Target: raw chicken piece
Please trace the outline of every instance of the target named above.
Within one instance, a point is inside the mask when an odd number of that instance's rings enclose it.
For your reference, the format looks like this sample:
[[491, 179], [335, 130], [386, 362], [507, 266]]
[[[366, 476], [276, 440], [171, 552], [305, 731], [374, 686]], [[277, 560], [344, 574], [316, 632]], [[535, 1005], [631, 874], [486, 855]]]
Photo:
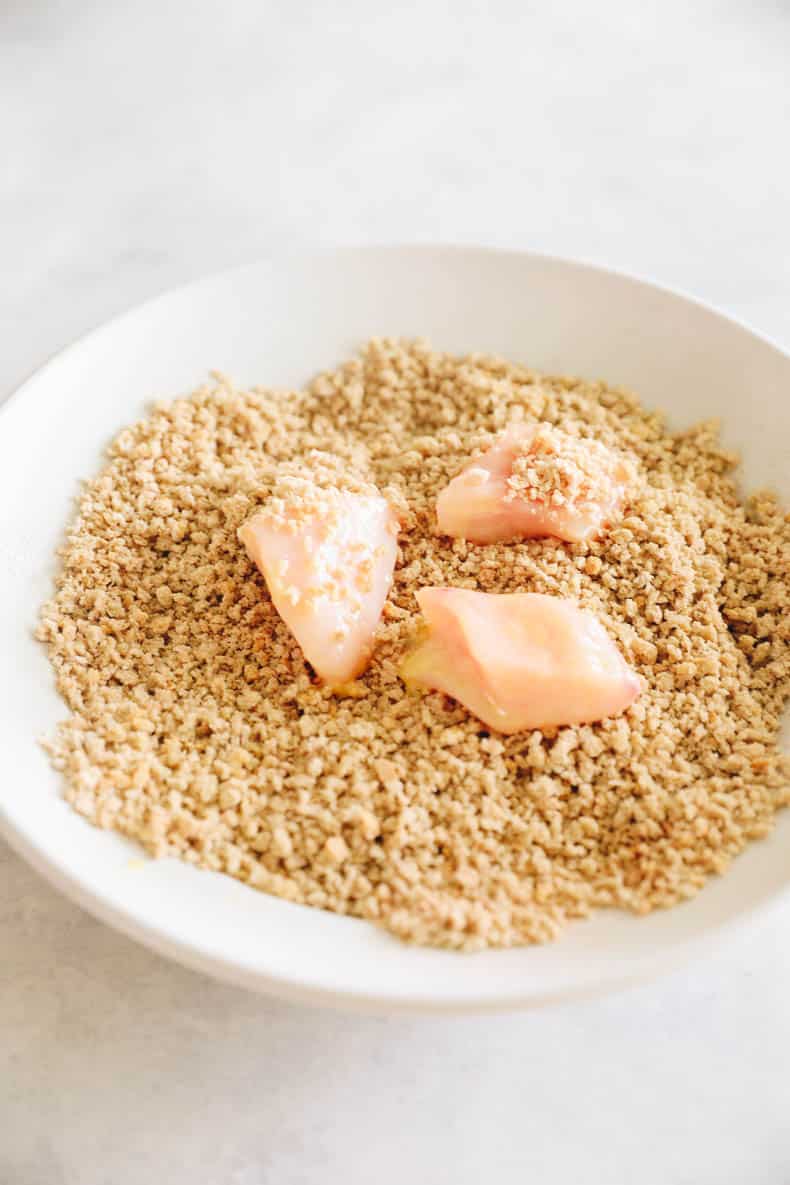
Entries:
[[641, 684], [595, 616], [570, 599], [530, 593], [490, 594], [466, 589], [430, 587], [420, 590], [416, 597], [428, 625], [428, 636], [403, 662], [401, 672], [406, 683], [438, 690], [458, 700], [491, 728], [507, 734], [548, 726], [587, 723], [622, 713], [639, 695]]
[[318, 675], [330, 685], [341, 685], [357, 677], [366, 668], [372, 652], [374, 636], [391, 584], [397, 549], [398, 525], [391, 507], [381, 496], [334, 489], [326, 490], [307, 484], [297, 499], [275, 502], [254, 515], [238, 530], [239, 537], [266, 580], [272, 601]]
[[592, 536], [617, 515], [633, 474], [629, 465], [598, 442], [579, 438], [546, 424], [512, 426], [484, 454], [470, 463], [439, 495], [437, 503], [438, 526], [442, 533], [476, 543], [490, 543], [548, 535], [570, 542], [578, 542]]

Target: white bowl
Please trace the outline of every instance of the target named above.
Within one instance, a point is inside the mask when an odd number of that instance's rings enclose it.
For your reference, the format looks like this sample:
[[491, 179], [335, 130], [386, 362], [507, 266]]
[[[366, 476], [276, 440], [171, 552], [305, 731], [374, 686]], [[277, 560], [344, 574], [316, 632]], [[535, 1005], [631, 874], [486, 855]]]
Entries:
[[93, 913], [164, 954], [250, 988], [360, 1007], [473, 1009], [526, 1006], [596, 991], [642, 978], [698, 949], [722, 929], [785, 889], [790, 881], [790, 812], [782, 817], [771, 838], [752, 847], [691, 903], [638, 920], [612, 910], [571, 926], [560, 942], [547, 946], [465, 955], [406, 947], [368, 924], [283, 902], [232, 880], [173, 861], [141, 861], [136, 847], [115, 835], [94, 829], [63, 803], [59, 784], [36, 740], [65, 715], [42, 648], [30, 636], [38, 605], [50, 592], [54, 555], [81, 479], [97, 470], [104, 444], [122, 425], [142, 414], [149, 401], [190, 390], [214, 367], [245, 383], [299, 385], [318, 368], [336, 363], [372, 334], [425, 335], [441, 348], [497, 352], [548, 371], [580, 374], [635, 388], [647, 405], [666, 408], [678, 426], [703, 417], [722, 416], [725, 442], [742, 450], [744, 484], [773, 484], [790, 500], [790, 356], [740, 325], [693, 301], [637, 280], [581, 264], [529, 254], [441, 247], [340, 250], [263, 261], [163, 295], [87, 336], [43, 367], [0, 411], [0, 753], [0, 826], [12, 845], [57, 886]]

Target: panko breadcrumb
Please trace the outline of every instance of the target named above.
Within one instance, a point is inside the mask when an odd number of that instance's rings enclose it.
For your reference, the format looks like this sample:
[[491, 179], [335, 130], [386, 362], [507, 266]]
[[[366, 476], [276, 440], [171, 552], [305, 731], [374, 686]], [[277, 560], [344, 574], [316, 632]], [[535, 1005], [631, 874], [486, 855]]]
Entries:
[[[54, 597], [43, 609], [40, 629], [71, 714], [48, 745], [71, 805], [94, 823], [134, 837], [150, 851], [221, 871], [288, 900], [369, 919], [410, 942], [466, 949], [544, 941], [596, 907], [620, 907], [640, 914], [690, 898], [751, 840], [764, 836], [790, 795], [788, 762], [777, 745], [779, 718], [790, 689], [790, 521], [768, 493], [740, 503], [732, 475], [737, 458], [720, 448], [712, 423], [674, 434], [628, 392], [570, 378], [544, 376], [494, 357], [440, 353], [425, 343], [384, 339], [300, 391], [238, 390], [221, 377], [119, 433], [100, 473], [86, 484], [66, 542]], [[500, 737], [442, 694], [411, 695], [398, 678], [398, 665], [417, 628], [416, 590], [425, 585], [454, 585], [496, 592], [532, 591], [572, 597], [599, 617], [646, 685], [627, 715], [597, 723]], [[333, 475], [348, 472], [374, 484], [397, 506], [401, 554], [371, 666], [341, 697], [318, 686], [235, 535], [241, 523], [307, 466], [316, 469], [315, 449]], [[521, 422], [539, 423], [596, 441], [638, 467], [641, 479], [614, 530], [574, 546], [550, 538], [481, 546], [436, 535], [435, 498], [474, 448]]]
[[636, 473], [597, 440], [572, 435], [542, 422], [517, 449], [510, 474], [506, 481], [505, 501], [539, 501], [550, 505], [579, 507], [589, 503], [604, 502], [609, 498], [613, 483], [633, 481]]

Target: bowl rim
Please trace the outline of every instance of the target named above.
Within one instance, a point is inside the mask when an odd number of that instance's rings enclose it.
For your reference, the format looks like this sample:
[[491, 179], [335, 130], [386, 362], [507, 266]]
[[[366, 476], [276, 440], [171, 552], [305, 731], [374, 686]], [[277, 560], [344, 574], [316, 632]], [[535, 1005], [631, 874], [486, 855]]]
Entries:
[[420, 242], [388, 240], [362, 244], [306, 246], [275, 248], [257, 255], [254, 259], [202, 274], [184, 282], [163, 288], [141, 301], [126, 306], [106, 320], [91, 325], [65, 344], [55, 349], [17, 381], [0, 405], [0, 418], [10, 405], [26, 393], [27, 386], [42, 376], [53, 366], [90, 341], [94, 336], [116, 327], [126, 319], [151, 309], [160, 301], [265, 264], [282, 264], [319, 255], [324, 256], [386, 252], [425, 254], [438, 251], [462, 254], [516, 256], [568, 267], [617, 278], [680, 300], [737, 328], [790, 361], [790, 345], [786, 348], [772, 337], [758, 330], [750, 323], [720, 306], [686, 290], [656, 281], [636, 271], [606, 265], [586, 258], [524, 248], [510, 248], [499, 245], [471, 244], [455, 241]]

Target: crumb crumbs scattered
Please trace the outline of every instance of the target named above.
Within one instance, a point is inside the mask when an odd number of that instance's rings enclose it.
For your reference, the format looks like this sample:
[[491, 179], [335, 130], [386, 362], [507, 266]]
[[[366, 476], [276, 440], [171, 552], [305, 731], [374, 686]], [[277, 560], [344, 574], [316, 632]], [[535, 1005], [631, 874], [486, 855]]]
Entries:
[[539, 501], [555, 506], [571, 505], [580, 507], [590, 503], [605, 504], [611, 497], [613, 486], [625, 486], [635, 478], [635, 468], [594, 438], [582, 438], [545, 423], [539, 423], [533, 433], [526, 434], [514, 458], [511, 474], [506, 481], [507, 490], [505, 501], [523, 500]]
[[336, 524], [342, 513], [344, 495], [351, 494], [378, 497], [378, 491], [374, 484], [361, 478], [353, 469], [342, 464], [340, 458], [318, 449], [309, 449], [304, 456], [290, 459], [277, 466], [262, 466], [258, 494], [263, 504], [258, 513], [272, 526], [297, 533], [306, 523], [318, 518], [328, 528]]
[[[642, 914], [690, 898], [749, 842], [769, 833], [776, 810], [790, 800], [788, 762], [777, 746], [778, 721], [790, 689], [790, 521], [769, 494], [739, 502], [733, 479], [734, 456], [721, 449], [711, 423], [674, 435], [631, 394], [596, 383], [552, 377], [486, 355], [455, 356], [387, 338], [296, 392], [237, 390], [223, 377], [120, 432], [100, 473], [86, 484], [63, 553], [55, 595], [42, 611], [40, 628], [70, 714], [48, 746], [71, 804], [95, 824], [133, 836], [154, 855], [172, 854], [290, 900], [367, 919], [412, 942], [469, 950], [552, 940], [568, 921], [609, 905]], [[647, 686], [626, 716], [592, 725], [499, 737], [441, 694], [410, 696], [396, 674], [418, 618], [413, 592], [425, 584], [455, 584], [494, 592], [531, 591], [571, 596], [600, 617]], [[399, 510], [401, 556], [370, 669], [339, 696], [316, 685], [235, 533], [266, 498], [292, 498], [306, 469], [324, 491], [345, 480], [376, 485]], [[435, 499], [478, 440], [521, 421], [549, 424], [552, 432], [589, 433], [607, 449], [635, 460], [643, 477], [616, 529], [596, 540], [567, 546], [549, 538], [480, 547], [435, 536]], [[570, 473], [550, 477], [563, 497], [585, 477]], [[549, 482], [546, 467], [528, 481]]]

